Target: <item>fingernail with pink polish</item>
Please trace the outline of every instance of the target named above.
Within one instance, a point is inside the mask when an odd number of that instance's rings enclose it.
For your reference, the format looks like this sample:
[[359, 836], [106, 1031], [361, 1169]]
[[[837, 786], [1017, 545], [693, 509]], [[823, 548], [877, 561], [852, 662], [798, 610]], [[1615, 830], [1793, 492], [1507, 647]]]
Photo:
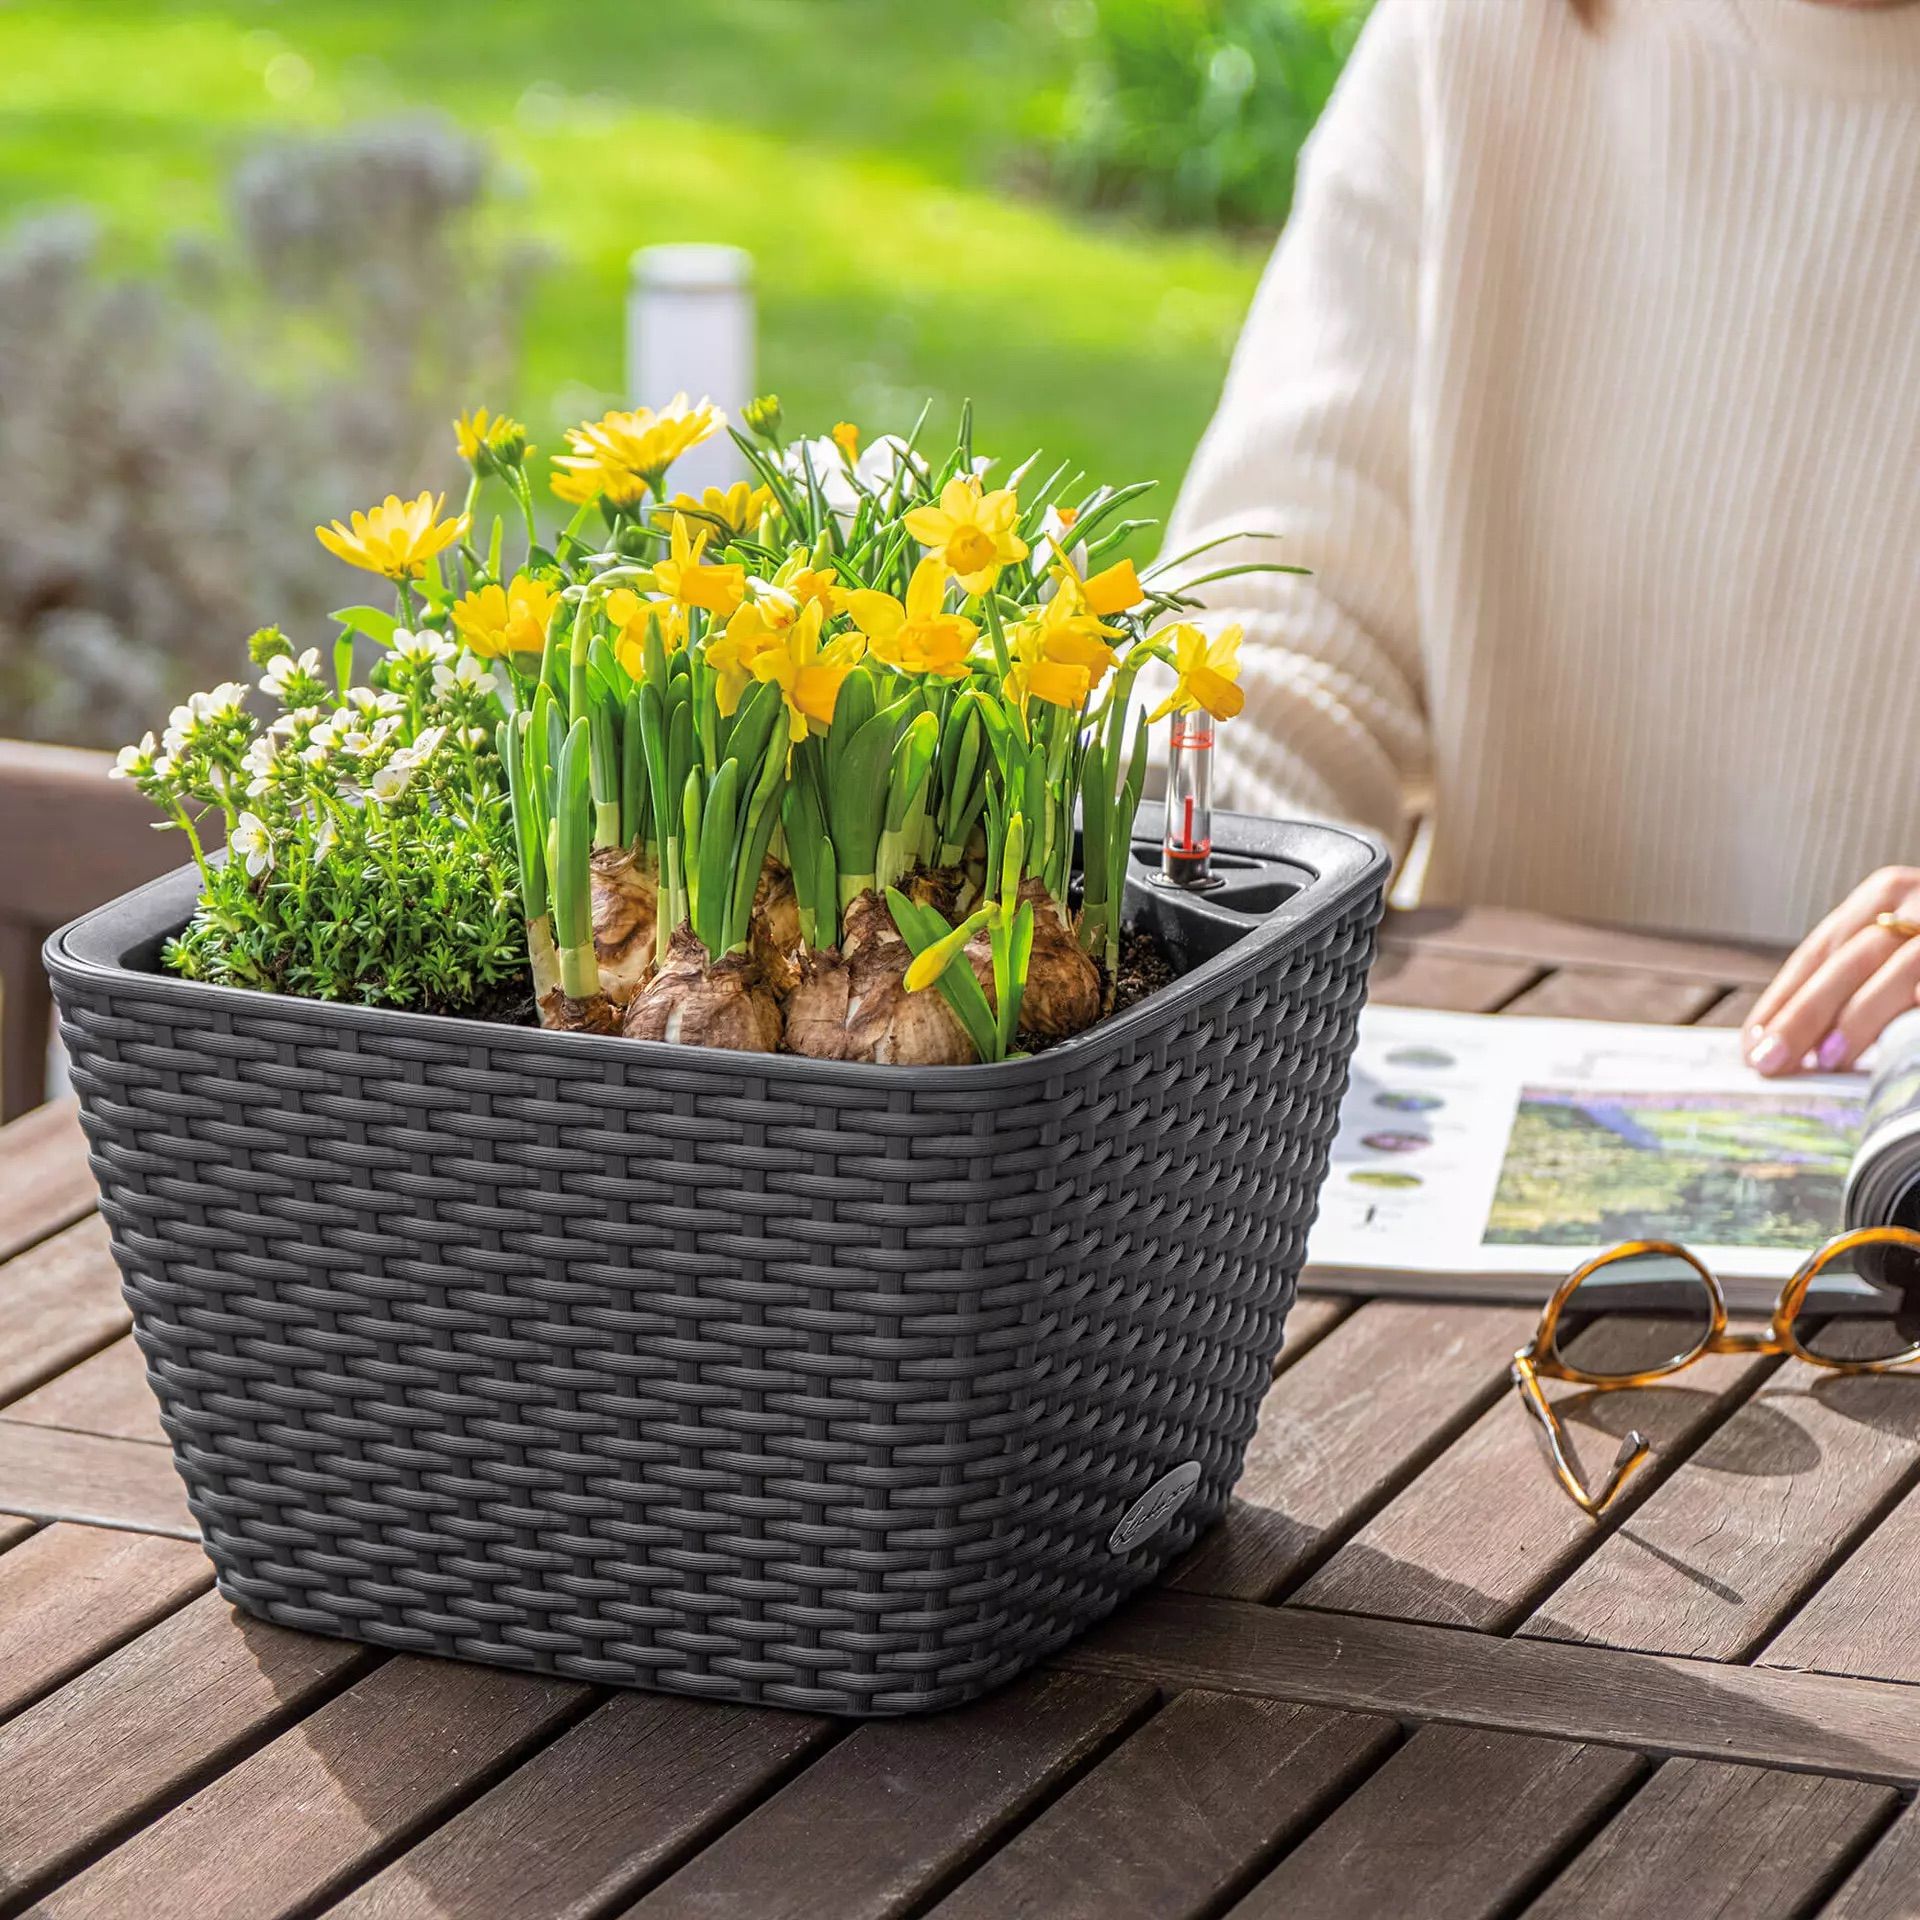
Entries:
[[1744, 1044], [1749, 1055], [1757, 1048], [1765, 1037], [1766, 1030], [1763, 1024], [1756, 1023], [1751, 1025], [1745, 1030]]
[[1789, 1055], [1787, 1043], [1778, 1035], [1768, 1035], [1749, 1053], [1749, 1064], [1761, 1074], [1771, 1074], [1777, 1072], [1787, 1064]]
[[1848, 1043], [1845, 1034], [1836, 1029], [1828, 1034], [1821, 1042], [1816, 1054], [1816, 1062], [1821, 1071], [1834, 1071], [1844, 1063], [1848, 1054]]

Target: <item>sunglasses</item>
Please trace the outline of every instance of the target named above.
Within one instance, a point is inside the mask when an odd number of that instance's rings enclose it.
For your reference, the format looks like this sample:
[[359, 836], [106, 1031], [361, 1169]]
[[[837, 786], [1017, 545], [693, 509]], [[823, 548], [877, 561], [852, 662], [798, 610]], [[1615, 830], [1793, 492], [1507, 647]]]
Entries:
[[[1568, 1496], [1589, 1515], [1598, 1515], [1653, 1450], [1643, 1433], [1629, 1430], [1600, 1490], [1589, 1492], [1576, 1469], [1562, 1423], [1539, 1383], [1548, 1378], [1603, 1390], [1643, 1386], [1668, 1377], [1710, 1354], [1789, 1355], [1839, 1374], [1887, 1371], [1920, 1360], [1920, 1233], [1893, 1226], [1843, 1233], [1815, 1252], [1784, 1285], [1765, 1330], [1731, 1330], [1723, 1288], [1715, 1275], [1684, 1247], [1657, 1239], [1625, 1242], [1570, 1272], [1548, 1301], [1531, 1342], [1514, 1355], [1510, 1374], [1527, 1408], [1545, 1431], [1555, 1475]], [[1569, 1358], [1567, 1344], [1578, 1341], [1582, 1358]]]

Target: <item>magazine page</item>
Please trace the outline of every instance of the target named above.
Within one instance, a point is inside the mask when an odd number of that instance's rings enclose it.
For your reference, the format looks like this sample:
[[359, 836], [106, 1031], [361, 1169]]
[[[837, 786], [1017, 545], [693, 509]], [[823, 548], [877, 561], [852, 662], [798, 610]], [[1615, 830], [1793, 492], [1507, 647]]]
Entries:
[[1860, 1073], [1763, 1080], [1743, 1064], [1735, 1031], [1462, 1015], [1373, 1006], [1366, 1008], [1309, 1255], [1309, 1277], [1325, 1283], [1349, 1276], [1447, 1276], [1484, 1282], [1474, 1291], [1538, 1296], [1541, 1284], [1624, 1239], [1683, 1240], [1727, 1280], [1780, 1281], [1841, 1225], [1849, 1166], [1860, 1134], [1869, 1081]]

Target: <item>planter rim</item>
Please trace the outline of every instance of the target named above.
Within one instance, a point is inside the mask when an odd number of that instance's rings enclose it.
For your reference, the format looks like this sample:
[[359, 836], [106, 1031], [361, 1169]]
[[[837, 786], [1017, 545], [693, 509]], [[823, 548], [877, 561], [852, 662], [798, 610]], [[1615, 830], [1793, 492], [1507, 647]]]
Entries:
[[[1381, 838], [1362, 829], [1311, 819], [1279, 820], [1215, 810], [1215, 851], [1256, 855], [1291, 864], [1312, 876], [1296, 895], [1271, 912], [1252, 916], [1198, 894], [1184, 897], [1181, 910], [1232, 928], [1242, 935], [1233, 944], [1133, 1006], [1040, 1054], [995, 1063], [929, 1068], [818, 1060], [789, 1053], [740, 1055], [728, 1050], [521, 1026], [195, 981], [129, 967], [121, 957], [130, 946], [182, 925], [198, 892], [198, 872], [190, 862], [72, 921], [49, 936], [42, 951], [48, 972], [68, 982], [101, 986], [130, 978], [167, 1001], [204, 1003], [207, 995], [278, 1015], [379, 1028], [396, 1025], [425, 1039], [472, 1043], [479, 1028], [488, 1045], [522, 1052], [566, 1046], [609, 1063], [708, 1074], [745, 1063], [770, 1079], [852, 1087], [909, 1086], [937, 1092], [1010, 1088], [1072, 1070], [1161, 1020], [1169, 1000], [1232, 990], [1261, 968], [1272, 948], [1305, 936], [1349, 906], [1355, 889], [1389, 869], [1392, 860]], [[1157, 836], [1163, 810], [1152, 802], [1141, 807], [1138, 826]], [[1130, 873], [1127, 895], [1152, 884]]]

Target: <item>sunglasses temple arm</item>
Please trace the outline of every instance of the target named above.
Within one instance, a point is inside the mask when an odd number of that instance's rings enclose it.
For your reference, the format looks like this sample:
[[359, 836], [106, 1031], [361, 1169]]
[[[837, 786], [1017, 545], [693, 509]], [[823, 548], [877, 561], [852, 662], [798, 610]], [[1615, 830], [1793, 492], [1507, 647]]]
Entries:
[[1597, 1516], [1613, 1499], [1630, 1474], [1651, 1455], [1651, 1445], [1639, 1431], [1631, 1430], [1624, 1438], [1602, 1489], [1593, 1495], [1583, 1487], [1569, 1457], [1561, 1421], [1540, 1386], [1529, 1357], [1524, 1353], [1515, 1356], [1511, 1374], [1524, 1402], [1546, 1434], [1555, 1475], [1568, 1495], [1590, 1516]]

